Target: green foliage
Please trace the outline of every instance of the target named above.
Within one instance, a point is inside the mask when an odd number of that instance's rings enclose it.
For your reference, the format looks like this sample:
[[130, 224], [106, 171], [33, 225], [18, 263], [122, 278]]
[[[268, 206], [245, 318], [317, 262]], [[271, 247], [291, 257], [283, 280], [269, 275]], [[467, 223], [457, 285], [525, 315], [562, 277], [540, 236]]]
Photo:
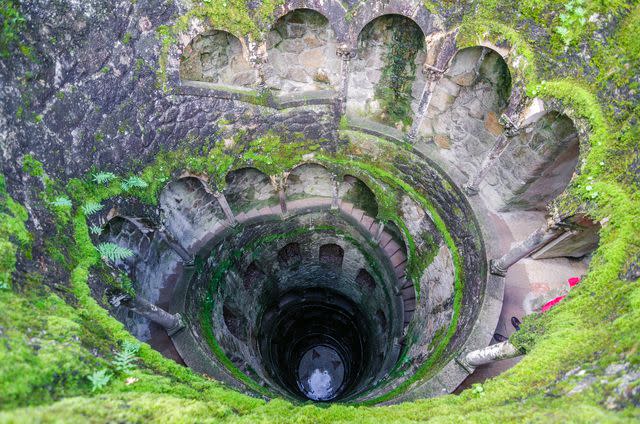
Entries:
[[56, 207], [63, 208], [71, 208], [73, 205], [72, 201], [66, 196], [62, 195], [61, 195], [55, 198], [51, 203], [51, 205]]
[[95, 225], [92, 225], [89, 229], [91, 233], [91, 234], [98, 235], [102, 234], [103, 230], [103, 228], [99, 226]]
[[106, 243], [101, 243], [96, 247], [101, 257], [112, 262], [120, 261], [130, 257], [134, 255], [134, 253], [131, 249], [119, 246], [119, 245], [109, 242], [104, 242]]
[[143, 189], [147, 187], [148, 187], [148, 183], [141, 178], [137, 176], [131, 176], [126, 180], [121, 183], [121, 187], [123, 191], [127, 192], [133, 188], [138, 188]]
[[95, 371], [86, 378], [91, 382], [92, 386], [91, 392], [95, 392], [107, 386], [113, 375], [105, 368]]
[[138, 343], [127, 340], [125, 340], [122, 345], [122, 349], [116, 354], [112, 362], [113, 367], [119, 372], [124, 374], [128, 374], [132, 372], [136, 367], [135, 362], [137, 353], [140, 349], [140, 344]]
[[1, 28], [0, 37], [0, 57], [7, 58], [11, 56], [11, 48], [20, 42], [21, 38], [20, 34], [24, 29], [26, 25], [26, 21], [19, 9], [19, 2], [15, 0], [2, 0], [0, 3], [0, 24]]
[[97, 183], [98, 184], [106, 184], [110, 182], [116, 178], [115, 174], [111, 172], [99, 172], [93, 175], [93, 181]]
[[569, 45], [575, 38], [579, 30], [587, 23], [587, 19], [585, 5], [585, 0], [570, 0], [565, 6], [565, 11], [559, 14], [560, 25], [555, 28], [555, 32], [559, 34], [565, 45]]
[[44, 174], [43, 166], [41, 162], [35, 159], [32, 154], [26, 154], [22, 159], [22, 167], [23, 171], [31, 176], [36, 177], [42, 177]]
[[98, 212], [104, 208], [104, 205], [101, 204], [97, 202], [96, 202], [91, 201], [84, 204], [81, 209], [86, 216], [88, 216]]
[[382, 112], [380, 119], [385, 123], [392, 125], [401, 124], [407, 126], [411, 126], [413, 113], [411, 107], [412, 99], [412, 90], [416, 72], [416, 57], [424, 45], [424, 38], [420, 29], [417, 25], [407, 23], [405, 18], [393, 15], [392, 20], [391, 39], [388, 45], [381, 77], [379, 82], [375, 89], [375, 98], [379, 101]]

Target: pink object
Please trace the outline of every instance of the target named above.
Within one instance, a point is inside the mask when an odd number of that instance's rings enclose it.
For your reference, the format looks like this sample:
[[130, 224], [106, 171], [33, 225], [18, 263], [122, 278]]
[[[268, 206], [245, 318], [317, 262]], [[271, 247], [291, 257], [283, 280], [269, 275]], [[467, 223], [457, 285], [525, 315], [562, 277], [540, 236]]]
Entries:
[[[541, 312], [546, 312], [549, 310], [561, 301], [567, 296], [565, 295], [557, 297], [543, 305], [541, 309]], [[581, 280], [580, 277], [573, 277], [569, 279], [568, 278], [568, 282], [571, 289], [572, 288], [578, 284], [579, 284]]]
[[565, 295], [557, 297], [556, 298], [548, 302], [542, 306], [541, 312], [546, 312], [566, 297]]

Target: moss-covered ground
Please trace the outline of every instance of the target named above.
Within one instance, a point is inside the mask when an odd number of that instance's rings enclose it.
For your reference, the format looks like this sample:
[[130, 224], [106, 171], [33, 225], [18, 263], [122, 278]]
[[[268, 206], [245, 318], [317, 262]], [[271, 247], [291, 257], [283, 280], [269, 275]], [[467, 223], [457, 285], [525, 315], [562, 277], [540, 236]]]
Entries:
[[[293, 405], [280, 399], [267, 402], [238, 394], [169, 361], [145, 345], [139, 350], [137, 368], [129, 377], [116, 375], [105, 388], [93, 391], [87, 375], [99, 368], [109, 367], [114, 353], [130, 335], [91, 296], [87, 282], [91, 268], [100, 261], [90, 240], [88, 223], [80, 208], [87, 200], [99, 201], [122, 193], [120, 182], [89, 186], [78, 179], [61, 186], [51, 181], [42, 202], [53, 200], [65, 188], [74, 208], [52, 207], [63, 230], [76, 241], [69, 255], [63, 255], [71, 274], [65, 292], [57, 293], [41, 274], [14, 273], [16, 259], [27, 261], [31, 238], [23, 224], [28, 218], [26, 210], [5, 194], [3, 177], [0, 189], [0, 275], [5, 283], [0, 288], [0, 419], [4, 422], [378, 422], [434, 421], [439, 422], [638, 422], [637, 381], [620, 392], [620, 377], [604, 372], [610, 364], [626, 364], [628, 374], [640, 367], [640, 288], [632, 271], [640, 256], [640, 198], [633, 166], [640, 136], [637, 104], [633, 102], [640, 60], [640, 6], [635, 1], [603, 0], [568, 1], [546, 0], [514, 2], [487, 0], [471, 4], [460, 35], [461, 44], [473, 45], [482, 40], [513, 47], [521, 55], [520, 68], [511, 70], [525, 81], [528, 94], [560, 101], [573, 118], [585, 123], [589, 138], [583, 145], [579, 174], [570, 188], [571, 196], [587, 209], [591, 217], [603, 223], [598, 250], [594, 254], [587, 277], [563, 302], [546, 314], [529, 316], [514, 342], [529, 352], [517, 366], [482, 384], [482, 389], [387, 407]], [[152, 203], [172, 171], [171, 158], [160, 158], [154, 167], [141, 175], [149, 187], [133, 193]], [[208, 16], [230, 23], [244, 23], [244, 1], [210, 2]], [[445, 12], [461, 6], [456, 1], [429, 2], [428, 9]], [[604, 40], [594, 36], [595, 30], [614, 21], [616, 29]], [[596, 378], [581, 391], [570, 391], [588, 376]], [[172, 41], [169, 27], [162, 38], [168, 47]], [[264, 16], [273, 11], [271, 2], [265, 2]], [[31, 173], [42, 172], [31, 162]], [[585, 373], [568, 373], [578, 368]], [[196, 157], [193, 164], [204, 166]]]

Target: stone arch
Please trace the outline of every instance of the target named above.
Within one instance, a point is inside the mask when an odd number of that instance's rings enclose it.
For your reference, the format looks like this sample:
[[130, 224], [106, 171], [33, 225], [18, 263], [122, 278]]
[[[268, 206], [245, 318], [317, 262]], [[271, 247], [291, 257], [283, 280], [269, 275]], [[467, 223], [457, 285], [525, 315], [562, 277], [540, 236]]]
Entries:
[[258, 73], [248, 61], [244, 46], [241, 40], [230, 33], [222, 30], [209, 30], [195, 36], [184, 49], [180, 59], [179, 75], [182, 81], [193, 81], [204, 82], [222, 86], [255, 87], [259, 82]]
[[319, 259], [322, 264], [329, 266], [334, 269], [341, 269], [342, 267], [344, 256], [344, 249], [340, 246], [334, 243], [328, 243], [320, 246], [319, 251]]
[[258, 284], [265, 278], [265, 274], [258, 266], [255, 262], [251, 262], [247, 267], [242, 274], [242, 279], [243, 285], [245, 289], [249, 289], [256, 286]]
[[294, 200], [297, 197], [307, 197], [311, 196], [328, 197], [332, 197], [334, 193], [334, 186], [335, 184], [333, 175], [324, 166], [313, 163], [304, 163], [292, 169], [287, 178], [287, 184], [286, 191], [288, 199]]
[[278, 195], [273, 186], [268, 175], [255, 168], [248, 167], [234, 170], [228, 173], [225, 178], [226, 186], [223, 192], [232, 210], [235, 214], [253, 209], [259, 209], [266, 206], [271, 206], [278, 203]]
[[372, 6], [366, 2], [362, 2], [355, 10], [355, 12], [350, 29], [350, 38], [354, 44], [364, 28], [373, 21], [385, 15], [397, 15], [402, 16], [410, 20], [417, 25], [425, 36], [437, 30], [437, 26], [435, 22], [435, 16], [425, 8], [422, 2], [417, 0], [390, 0], [386, 2]]
[[513, 85], [512, 74], [502, 55], [491, 49], [479, 46], [460, 49], [451, 61], [451, 65], [436, 85], [426, 116], [421, 125], [419, 132], [422, 136], [431, 138], [440, 149], [442, 157], [465, 174], [471, 174], [472, 170], [478, 167], [503, 130], [499, 122], [499, 118], [507, 106]]
[[281, 265], [288, 266], [295, 264], [300, 262], [302, 257], [300, 244], [296, 242], [291, 242], [282, 247], [278, 252], [278, 261]]
[[377, 17], [365, 25], [360, 32], [357, 39], [357, 57], [351, 61], [349, 80], [349, 89], [346, 106], [348, 114], [366, 117], [388, 125], [402, 128], [409, 127], [417, 110], [426, 79], [421, 70], [426, 58], [425, 34], [415, 21], [400, 14], [386, 14]]
[[129, 249], [134, 252], [133, 256], [116, 262], [116, 266], [123, 268], [126, 270], [130, 277], [135, 278], [135, 265], [141, 258], [145, 256], [150, 247], [152, 242], [152, 238], [149, 234], [152, 230], [134, 219], [120, 215], [116, 215], [110, 219], [103, 227], [103, 231], [99, 238], [101, 242], [113, 243], [119, 246]]
[[364, 269], [360, 269], [356, 276], [355, 283], [364, 290], [369, 293], [374, 291], [376, 287], [376, 282], [369, 272]]
[[345, 20], [346, 10], [343, 4], [338, 0], [289, 0], [277, 9], [274, 15], [274, 22], [280, 19], [286, 15], [296, 10], [305, 9], [314, 11], [324, 16], [329, 22], [333, 31], [339, 39], [343, 37], [346, 31], [345, 24]]
[[220, 204], [211, 191], [207, 184], [198, 177], [186, 176], [170, 183], [164, 188], [159, 197], [159, 202], [163, 215], [164, 226], [176, 241], [189, 252], [194, 253], [205, 242], [208, 235], [213, 234], [222, 227], [227, 218]]
[[523, 131], [509, 146], [500, 158], [493, 171], [486, 180], [496, 191], [504, 193], [504, 209], [533, 210], [544, 211], [549, 203], [564, 191], [571, 181], [579, 160], [580, 140], [576, 127], [570, 117], [555, 111], [550, 111], [533, 124], [529, 132]]
[[265, 65], [265, 77], [267, 86], [283, 94], [302, 92], [329, 90], [334, 90], [338, 87], [340, 79], [340, 61], [336, 54], [337, 42], [335, 31], [327, 17], [320, 12], [312, 9], [302, 8], [296, 8], [281, 16], [273, 25], [267, 36], [267, 61]]
[[340, 185], [338, 194], [342, 201], [352, 203], [354, 207], [363, 210], [369, 217], [376, 217], [379, 210], [378, 201], [373, 191], [360, 179], [351, 175], [345, 175], [342, 184]]
[[247, 337], [247, 331], [246, 326], [241, 313], [233, 308], [229, 307], [225, 302], [223, 309], [223, 319], [229, 333], [238, 339], [242, 341], [246, 341]]

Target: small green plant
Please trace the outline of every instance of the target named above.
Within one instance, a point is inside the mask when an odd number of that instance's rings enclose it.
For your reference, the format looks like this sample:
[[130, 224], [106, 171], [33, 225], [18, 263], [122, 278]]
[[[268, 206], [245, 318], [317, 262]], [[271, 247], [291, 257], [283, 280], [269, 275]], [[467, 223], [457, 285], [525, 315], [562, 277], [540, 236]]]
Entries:
[[122, 39], [122, 43], [126, 45], [129, 44], [132, 38], [132, 34], [128, 32], [126, 33], [125, 33]]
[[580, 31], [587, 21], [586, 14], [587, 12], [584, 6], [586, 0], [570, 0], [565, 6], [565, 12], [559, 14], [561, 25], [555, 28], [555, 32], [558, 33], [565, 45], [570, 45], [576, 36], [576, 33]]
[[477, 396], [480, 397], [485, 395], [485, 392], [483, 387], [482, 384], [478, 383], [472, 386], [472, 393]]
[[96, 371], [87, 377], [92, 384], [92, 393], [103, 388], [108, 384], [111, 379], [112, 375], [107, 369], [103, 369]]
[[85, 215], [88, 216], [98, 212], [104, 208], [104, 205], [101, 204], [97, 202], [89, 201], [82, 206], [82, 210]]
[[67, 208], [71, 208], [72, 206], [72, 202], [68, 197], [64, 196], [57, 196], [50, 204], [56, 207]]
[[104, 66], [104, 67], [100, 69], [100, 72], [104, 74], [106, 74], [110, 72], [110, 67], [106, 66]]
[[0, 281], [0, 290], [9, 290], [10, 288], [10, 286], [8, 282], [4, 281]]
[[121, 183], [121, 188], [126, 192], [133, 188], [146, 188], [148, 185], [146, 181], [145, 182], [142, 178], [135, 176], [130, 177]]
[[34, 158], [32, 154], [26, 154], [22, 159], [22, 170], [31, 176], [36, 177], [40, 177], [44, 175], [44, 172], [42, 163]]
[[103, 230], [103, 228], [99, 226], [95, 225], [92, 225], [89, 229], [91, 233], [91, 234], [98, 235], [102, 234]]
[[140, 344], [135, 342], [125, 341], [122, 346], [122, 349], [116, 354], [112, 364], [117, 371], [124, 374], [127, 374], [134, 370], [136, 366], [135, 364], [136, 356], [140, 348]]
[[19, 9], [19, 2], [12, 0], [7, 0], [2, 2], [2, 7], [0, 7], [0, 57], [7, 58], [11, 56], [10, 50], [12, 46], [20, 41], [20, 34], [26, 25], [26, 21]]
[[116, 178], [115, 174], [111, 172], [99, 172], [93, 175], [93, 181], [99, 184], [104, 184], [108, 183]]
[[124, 259], [128, 258], [134, 255], [134, 252], [130, 249], [123, 247], [113, 243], [107, 242], [103, 243], [100, 243], [96, 248], [100, 254], [101, 257], [112, 262], [120, 261]]

